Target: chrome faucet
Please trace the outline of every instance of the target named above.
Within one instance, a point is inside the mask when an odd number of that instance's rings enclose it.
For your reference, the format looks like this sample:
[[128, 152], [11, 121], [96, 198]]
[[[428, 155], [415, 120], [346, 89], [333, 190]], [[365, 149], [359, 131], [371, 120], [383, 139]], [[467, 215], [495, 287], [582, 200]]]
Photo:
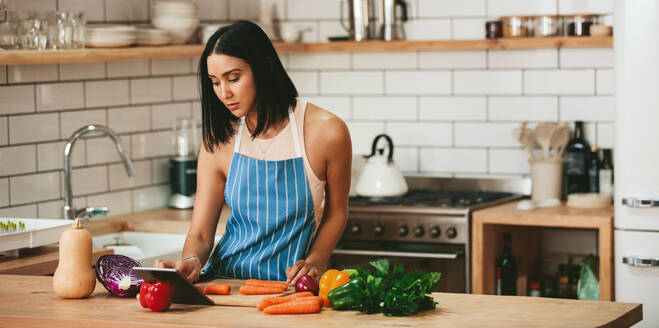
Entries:
[[105, 215], [109, 212], [107, 207], [89, 207], [76, 211], [72, 203], [72, 197], [71, 174], [72, 170], [71, 153], [77, 140], [83, 136], [92, 133], [98, 133], [109, 137], [114, 142], [124, 164], [128, 176], [134, 176], [134, 171], [130, 160], [127, 154], [122, 147], [117, 133], [105, 126], [91, 124], [83, 127], [74, 132], [68, 141], [64, 149], [64, 176], [65, 190], [64, 199], [65, 203], [63, 207], [63, 219], [73, 219], [77, 217], [88, 218], [95, 216]]

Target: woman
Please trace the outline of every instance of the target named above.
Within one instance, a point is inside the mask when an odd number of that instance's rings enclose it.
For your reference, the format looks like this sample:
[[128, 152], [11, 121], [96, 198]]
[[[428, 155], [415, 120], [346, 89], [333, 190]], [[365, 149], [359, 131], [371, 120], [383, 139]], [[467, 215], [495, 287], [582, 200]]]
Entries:
[[[216, 31], [208, 41], [200, 59], [199, 74], [202, 97], [203, 143], [198, 158], [197, 191], [190, 229], [185, 242], [181, 260], [175, 262], [157, 261], [155, 266], [177, 268], [190, 282], [202, 278], [228, 277], [245, 279], [250, 278], [286, 281], [293, 284], [303, 275], [317, 276], [326, 270], [329, 257], [345, 227], [352, 157], [350, 137], [345, 123], [334, 115], [314, 105], [297, 99], [297, 92], [281, 63], [268, 36], [256, 25], [246, 21], [239, 21]], [[225, 201], [231, 210], [223, 237], [211, 254], [220, 211]]]

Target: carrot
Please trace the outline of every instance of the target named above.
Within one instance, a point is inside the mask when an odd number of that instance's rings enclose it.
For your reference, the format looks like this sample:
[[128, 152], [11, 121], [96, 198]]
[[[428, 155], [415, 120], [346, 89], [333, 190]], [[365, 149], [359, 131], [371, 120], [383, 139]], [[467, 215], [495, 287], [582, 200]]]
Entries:
[[310, 297], [307, 299], [306, 297], [301, 299], [280, 304], [272, 305], [264, 309], [263, 312], [269, 314], [295, 314], [312, 313], [316, 313], [320, 311], [320, 304], [317, 300]]
[[204, 290], [204, 294], [229, 295], [231, 291], [231, 287], [229, 285], [225, 284], [214, 284], [212, 285], [207, 285]]
[[279, 304], [306, 297], [313, 296], [313, 292], [298, 292], [286, 296], [272, 297], [266, 297], [262, 299], [258, 304], [257, 302], [257, 308], [262, 311], [265, 307], [276, 304]]
[[277, 287], [255, 286], [253, 285], [244, 285], [240, 287], [240, 291], [242, 294], [249, 295], [253, 295], [274, 294], [278, 294], [283, 292], [286, 290], [285, 288]]
[[321, 297], [317, 296], [306, 296], [308, 297], [304, 297], [296, 299], [291, 300], [290, 302], [305, 302], [310, 300], [314, 300], [319, 303], [320, 306], [322, 307], [324, 303], [323, 299]]
[[270, 287], [279, 287], [287, 289], [289, 285], [284, 282], [276, 281], [270, 281], [254, 279], [249, 279], [245, 281], [245, 285], [257, 286]]

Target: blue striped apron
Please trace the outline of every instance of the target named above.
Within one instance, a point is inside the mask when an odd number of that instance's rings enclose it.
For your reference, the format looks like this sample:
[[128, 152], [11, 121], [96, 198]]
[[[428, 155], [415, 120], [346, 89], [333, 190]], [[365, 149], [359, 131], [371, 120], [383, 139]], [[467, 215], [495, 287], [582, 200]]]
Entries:
[[313, 202], [305, 171], [296, 124], [293, 113], [289, 108], [289, 123], [292, 131], [296, 153], [296, 158], [276, 161], [259, 160], [242, 155], [239, 150], [245, 119], [241, 120], [236, 138], [234, 151], [224, 190], [225, 200], [231, 211], [224, 234], [213, 251], [202, 273], [202, 279], [225, 277], [244, 279], [252, 278], [282, 281], [286, 280], [285, 269], [300, 259], [305, 258], [313, 241], [316, 224], [314, 217]]

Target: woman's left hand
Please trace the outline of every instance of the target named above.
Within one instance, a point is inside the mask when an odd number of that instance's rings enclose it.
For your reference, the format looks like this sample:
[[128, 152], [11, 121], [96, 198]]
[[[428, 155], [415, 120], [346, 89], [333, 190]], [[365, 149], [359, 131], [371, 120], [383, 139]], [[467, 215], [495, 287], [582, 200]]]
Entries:
[[287, 268], [286, 270], [287, 282], [291, 285], [295, 285], [295, 284], [299, 278], [305, 275], [309, 275], [318, 281], [320, 273], [324, 272], [324, 268], [317, 264], [308, 262], [304, 260], [298, 260], [294, 265]]

